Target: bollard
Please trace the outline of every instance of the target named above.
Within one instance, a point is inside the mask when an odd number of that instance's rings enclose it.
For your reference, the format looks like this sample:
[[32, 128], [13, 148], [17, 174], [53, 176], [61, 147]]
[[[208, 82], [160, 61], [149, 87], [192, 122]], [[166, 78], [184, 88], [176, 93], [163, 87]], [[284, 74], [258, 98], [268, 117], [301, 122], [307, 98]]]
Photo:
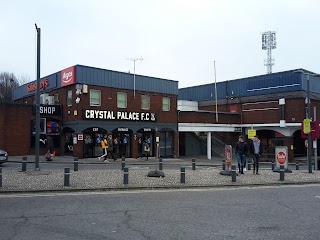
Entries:
[[185, 183], [185, 167], [181, 167], [180, 171], [181, 169], [181, 174], [180, 181], [181, 183]]
[[276, 169], [275, 168], [275, 163], [276, 162], [272, 161], [272, 170]]
[[196, 170], [196, 161], [193, 157], [192, 162], [192, 170]]
[[122, 170], [124, 170], [125, 166], [125, 157], [122, 157], [121, 166], [122, 166]]
[[163, 170], [163, 162], [162, 158], [159, 158], [159, 170]]
[[78, 166], [79, 162], [78, 161], [78, 157], [74, 157], [74, 171], [78, 171]]
[[2, 168], [0, 166], [0, 188], [2, 188]]
[[129, 176], [129, 174], [128, 169], [129, 171], [128, 167], [124, 167], [123, 171], [124, 169], [124, 175], [123, 184], [128, 184]]
[[226, 170], [226, 166], [225, 161], [224, 159], [222, 162], [222, 170]]
[[299, 162], [296, 162], [296, 170], [299, 170]]
[[64, 168], [64, 186], [70, 186], [70, 168]]
[[21, 171], [24, 172], [26, 171], [27, 167], [27, 158], [25, 155], [22, 159], [22, 167]]
[[232, 182], [236, 182], [236, 165], [232, 165], [232, 167], [230, 168], [232, 168], [231, 172]]
[[280, 172], [279, 170], [280, 176], [280, 181], [284, 181], [285, 177], [285, 172], [284, 167], [282, 164], [280, 167]]
[[248, 171], [251, 170], [251, 164], [253, 163], [249, 162], [248, 163]]

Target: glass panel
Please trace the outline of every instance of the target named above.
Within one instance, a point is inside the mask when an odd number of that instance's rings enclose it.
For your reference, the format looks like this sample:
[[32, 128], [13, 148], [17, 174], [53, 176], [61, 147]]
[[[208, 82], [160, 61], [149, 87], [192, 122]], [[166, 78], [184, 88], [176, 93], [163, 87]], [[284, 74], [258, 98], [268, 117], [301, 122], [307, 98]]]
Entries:
[[170, 98], [164, 97], [163, 97], [163, 102], [162, 100], [163, 104], [163, 111], [170, 111]]
[[144, 95], [142, 95], [141, 98], [141, 108], [147, 110], [151, 109], [150, 108], [150, 96]]
[[122, 93], [118, 92], [117, 95], [117, 107], [120, 108], [126, 108], [127, 106], [127, 95], [126, 93]]
[[67, 106], [72, 106], [72, 90], [68, 90], [67, 95]]
[[100, 106], [101, 104], [101, 91], [99, 90], [90, 90], [90, 106]]

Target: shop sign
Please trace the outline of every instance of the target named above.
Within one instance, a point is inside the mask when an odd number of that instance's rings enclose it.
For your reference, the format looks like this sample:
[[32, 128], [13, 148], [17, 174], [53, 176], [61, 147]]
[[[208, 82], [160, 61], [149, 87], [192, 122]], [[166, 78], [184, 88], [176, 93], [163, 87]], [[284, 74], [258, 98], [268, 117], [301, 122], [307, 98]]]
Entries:
[[[27, 92], [31, 92], [36, 91], [37, 87], [37, 83], [36, 81], [28, 85], [27, 86]], [[40, 89], [44, 89], [48, 87], [49, 85], [49, 81], [46, 79], [40, 82]]]
[[88, 110], [84, 110], [83, 118], [85, 119], [106, 120], [117, 120], [138, 121], [149, 121], [153, 122], [156, 121], [156, 115], [155, 113], [143, 112], [128, 112], [118, 111], [98, 110], [90, 110], [86, 109]]
[[99, 130], [99, 128], [92, 128], [93, 133], [94, 132], [98, 132]]
[[126, 132], [130, 129], [127, 128], [118, 128], [118, 132]]
[[144, 132], [151, 132], [152, 131], [151, 128], [143, 128]]
[[70, 67], [61, 71], [61, 85], [62, 87], [65, 86], [73, 84], [76, 82], [75, 75], [75, 67], [73, 66], [74, 67]]
[[[40, 114], [45, 115], [61, 115], [61, 106], [59, 105], [41, 105], [39, 109], [40, 113]], [[32, 112], [34, 116], [36, 113], [35, 106], [33, 105]]]
[[251, 129], [249, 130], [248, 131], [248, 139], [253, 139], [254, 137], [255, 135], [256, 137], [256, 130], [252, 129]]

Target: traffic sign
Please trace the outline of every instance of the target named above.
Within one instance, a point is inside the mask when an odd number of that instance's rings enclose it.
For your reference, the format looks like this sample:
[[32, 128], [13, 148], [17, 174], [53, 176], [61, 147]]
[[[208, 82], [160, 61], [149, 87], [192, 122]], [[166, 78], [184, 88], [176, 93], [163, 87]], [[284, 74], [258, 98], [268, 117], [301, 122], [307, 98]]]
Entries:
[[275, 149], [275, 157], [277, 168], [280, 168], [280, 165], [284, 165], [285, 169], [287, 169], [288, 163], [288, 150], [286, 146], [277, 146]]
[[248, 131], [248, 139], [253, 139], [254, 137], [255, 135], [256, 137], [256, 130], [252, 129], [251, 129], [249, 130]]
[[305, 134], [309, 134], [311, 131], [311, 122], [309, 118], [307, 118], [303, 120], [303, 131]]

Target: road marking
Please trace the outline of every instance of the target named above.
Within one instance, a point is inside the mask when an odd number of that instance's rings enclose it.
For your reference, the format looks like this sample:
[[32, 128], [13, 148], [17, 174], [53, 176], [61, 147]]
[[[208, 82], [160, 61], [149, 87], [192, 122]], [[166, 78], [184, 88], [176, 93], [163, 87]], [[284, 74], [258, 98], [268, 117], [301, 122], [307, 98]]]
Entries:
[[[227, 191], [225, 190], [231, 191], [242, 190], [263, 189], [288, 188], [292, 188], [311, 187], [320, 186], [320, 184], [306, 184], [304, 185], [292, 185], [280, 186], [282, 185], [276, 186], [255, 186], [233, 187], [228, 187], [214, 188], [216, 187], [210, 188], [211, 187], [204, 188], [200, 188], [178, 189], [154, 189], [150, 190], [146, 189], [136, 190], [130, 190], [118, 191], [120, 190], [112, 191], [114, 190], [97, 192], [98, 191], [78, 192], [67, 192], [45, 193], [15, 193], [11, 194], [5, 193], [0, 194], [0, 198], [21, 198], [44, 197], [70, 196], [105, 195], [133, 194], [148, 193], [153, 192], [157, 193], [160, 192], [198, 192], [203, 191], [201, 192], [208, 191]], [[316, 196], [314, 197], [320, 198], [320, 196]]]

